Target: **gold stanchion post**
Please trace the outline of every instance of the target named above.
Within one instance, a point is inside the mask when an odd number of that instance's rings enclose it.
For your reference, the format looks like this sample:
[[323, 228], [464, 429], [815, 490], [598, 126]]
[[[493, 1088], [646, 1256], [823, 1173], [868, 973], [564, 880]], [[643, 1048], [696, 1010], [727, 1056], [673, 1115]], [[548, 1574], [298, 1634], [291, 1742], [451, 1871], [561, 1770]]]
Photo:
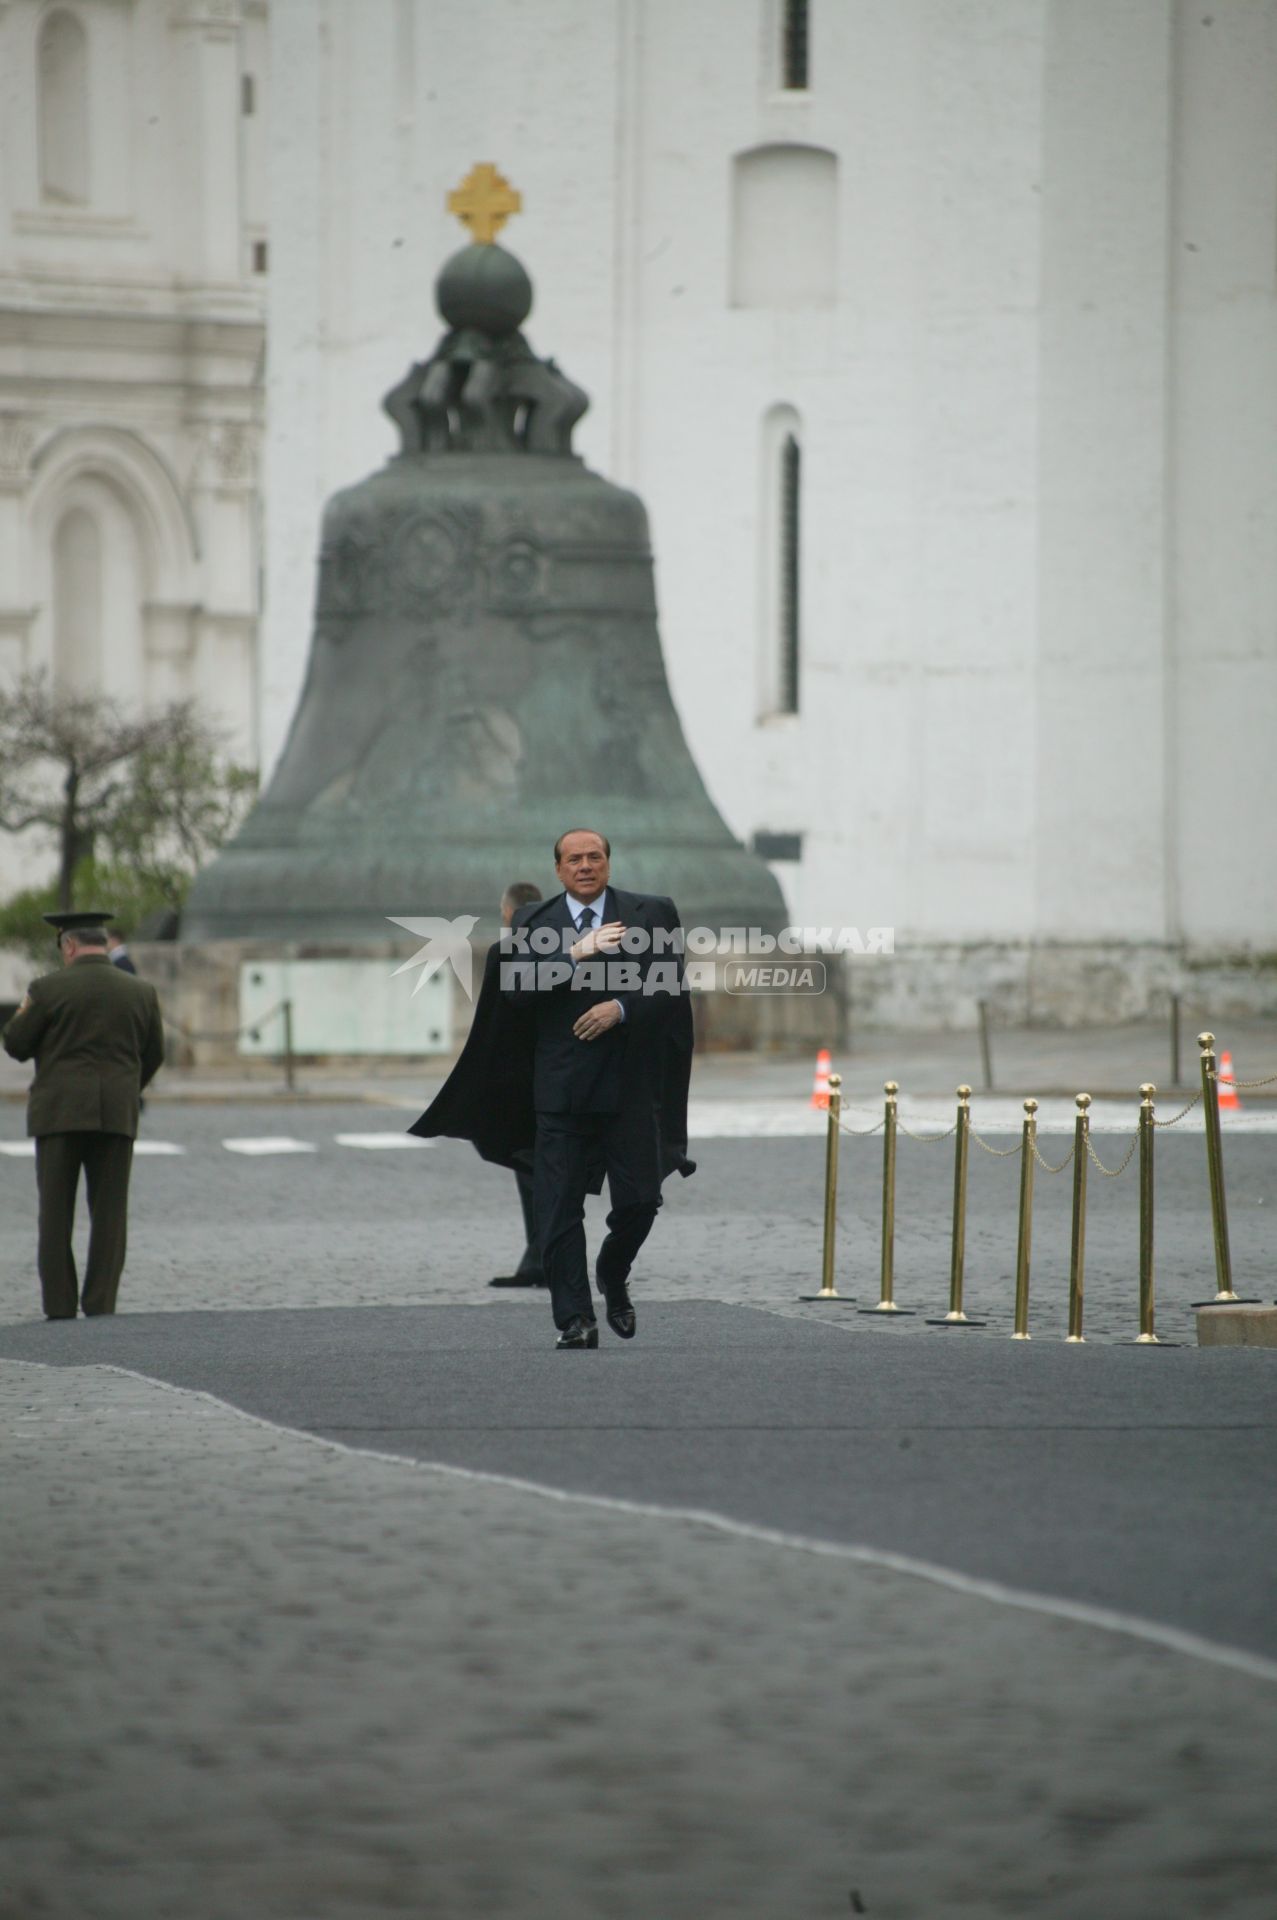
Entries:
[[1215, 1035], [1205, 1031], [1198, 1035], [1213, 1236], [1217, 1291], [1211, 1300], [1193, 1304], [1209, 1306], [1238, 1303], [1241, 1297], [1233, 1290], [1226, 1204], [1222, 1160], [1222, 1142], [1218, 1101], [1217, 1065], [1214, 1051]]
[[829, 1103], [827, 1115], [825, 1174], [824, 1222], [821, 1289], [817, 1294], [800, 1296], [805, 1301], [841, 1302], [852, 1297], [840, 1295], [834, 1285], [837, 1193], [841, 1099], [841, 1075], [832, 1072], [829, 1077]]
[[894, 1301], [895, 1182], [898, 1126], [898, 1083], [888, 1080], [884, 1085], [882, 1225], [880, 1284], [880, 1299], [873, 1307], [860, 1310], [866, 1314], [897, 1315], [908, 1314], [910, 1310], [900, 1308]]
[[1025, 1116], [1022, 1133], [1021, 1168], [1013, 1339], [1027, 1341], [1030, 1337], [1028, 1330], [1028, 1311], [1034, 1180], [1037, 1100], [1028, 1097], [1023, 1103]]
[[1141, 1105], [1139, 1113], [1139, 1182], [1140, 1204], [1139, 1257], [1139, 1331], [1136, 1344], [1158, 1344], [1154, 1328], [1154, 1099], [1156, 1088], [1151, 1082], [1141, 1085]]
[[929, 1320], [927, 1325], [966, 1328], [982, 1326], [983, 1322], [971, 1320], [963, 1309], [967, 1180], [971, 1118], [970, 1104], [971, 1088], [961, 1084], [957, 1090], [958, 1103], [955, 1136], [955, 1161], [949, 1309], [943, 1319]]
[[1088, 1163], [1089, 1110], [1091, 1095], [1080, 1092], [1076, 1097], [1078, 1112], [1075, 1126], [1072, 1231], [1070, 1266], [1067, 1343], [1084, 1344], [1083, 1321], [1086, 1198]]

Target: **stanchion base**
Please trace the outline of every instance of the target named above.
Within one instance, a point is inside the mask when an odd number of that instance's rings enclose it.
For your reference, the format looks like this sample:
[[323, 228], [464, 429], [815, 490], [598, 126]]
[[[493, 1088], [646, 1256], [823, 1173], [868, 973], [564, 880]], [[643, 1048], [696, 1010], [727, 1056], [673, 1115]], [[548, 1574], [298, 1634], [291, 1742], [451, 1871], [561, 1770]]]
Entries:
[[927, 1319], [925, 1325], [955, 1330], [978, 1329], [984, 1328], [987, 1323], [981, 1320], [973, 1320], [964, 1315], [960, 1320], [947, 1317], [939, 1319]]
[[1155, 1346], [1167, 1349], [1178, 1349], [1183, 1343], [1166, 1339], [1162, 1336], [1154, 1335], [1152, 1336], [1139, 1336], [1119, 1341], [1115, 1344], [1128, 1345]]
[[879, 1302], [872, 1307], [858, 1310], [861, 1314], [875, 1316], [884, 1319], [888, 1319], [900, 1317], [915, 1317], [916, 1310], [906, 1309], [898, 1306], [893, 1303], [885, 1303]]
[[856, 1297], [837, 1293], [816, 1293], [818, 1294], [797, 1296], [798, 1300], [808, 1303], [818, 1303], [841, 1306], [853, 1304]]
[[1018, 1341], [1029, 1341], [1031, 1337], [1028, 1332], [1023, 1332], [1013, 1331], [1009, 1338]]
[[1195, 1311], [1203, 1308], [1226, 1307], [1242, 1304], [1263, 1304], [1258, 1296], [1242, 1296], [1234, 1294], [1218, 1295], [1206, 1300], [1191, 1303], [1189, 1310]]
[[1064, 1344], [1085, 1344], [1087, 1343], [1084, 1335], [1077, 1335], [1067, 1334], [1064, 1340]]

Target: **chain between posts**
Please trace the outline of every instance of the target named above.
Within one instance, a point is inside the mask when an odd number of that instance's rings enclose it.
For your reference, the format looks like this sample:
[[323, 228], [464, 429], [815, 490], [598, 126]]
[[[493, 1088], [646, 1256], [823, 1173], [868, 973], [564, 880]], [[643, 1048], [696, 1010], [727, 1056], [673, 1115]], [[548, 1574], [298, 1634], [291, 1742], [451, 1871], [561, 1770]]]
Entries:
[[1023, 1148], [1023, 1140], [1018, 1141], [1013, 1147], [1006, 1149], [998, 1149], [990, 1145], [972, 1130], [970, 1138], [987, 1153], [993, 1157], [1013, 1157], [1021, 1152]]
[[1197, 1105], [1202, 1099], [1202, 1093], [1200, 1089], [1187, 1104], [1176, 1115], [1169, 1119], [1163, 1120], [1153, 1117], [1152, 1124], [1155, 1128], [1163, 1129], [1173, 1127], [1186, 1117]]
[[1075, 1150], [1072, 1146], [1064, 1160], [1054, 1167], [1044, 1160], [1037, 1146], [1035, 1137], [1030, 1143], [1032, 1156], [1038, 1165], [1048, 1174], [1057, 1174], [1066, 1170], [1072, 1162]]
[[1219, 1085], [1230, 1086], [1238, 1090], [1253, 1090], [1268, 1085], [1277, 1083], [1277, 1074], [1262, 1079], [1251, 1081], [1244, 1081], [1231, 1076], [1222, 1076], [1217, 1069], [1213, 1069], [1210, 1075]]
[[1088, 1156], [1102, 1176], [1109, 1178], [1117, 1178], [1124, 1173], [1134, 1154], [1139, 1142], [1139, 1131], [1138, 1126], [1123, 1160], [1118, 1168], [1108, 1168], [1101, 1161], [1094, 1147], [1089, 1131], [1085, 1134], [1085, 1142]]
[[901, 1122], [897, 1121], [898, 1131], [920, 1144], [932, 1144], [951, 1138], [957, 1131], [958, 1122], [942, 1133], [921, 1135], [915, 1133]]

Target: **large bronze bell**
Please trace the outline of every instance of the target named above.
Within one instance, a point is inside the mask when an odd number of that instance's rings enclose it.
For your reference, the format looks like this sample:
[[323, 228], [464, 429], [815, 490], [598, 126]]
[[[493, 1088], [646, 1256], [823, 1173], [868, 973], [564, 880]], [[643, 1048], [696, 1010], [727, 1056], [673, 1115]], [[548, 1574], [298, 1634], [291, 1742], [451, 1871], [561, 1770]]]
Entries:
[[588, 400], [550, 361], [536, 359], [519, 329], [532, 306], [529, 276], [510, 253], [493, 243], [468, 245], [442, 268], [435, 294], [448, 329], [430, 360], [415, 366], [384, 402], [402, 435], [402, 449], [381, 471], [332, 497], [324, 515], [314, 636], [305, 683], [282, 758], [241, 832], [196, 880], [182, 923], [184, 941], [267, 939], [341, 944], [385, 941], [388, 916], [479, 916], [481, 933], [495, 931], [495, 907], [507, 882], [527, 878], [553, 888], [552, 845], [563, 828], [590, 824], [611, 836], [617, 884], [674, 895], [686, 925], [779, 927], [786, 915], [774, 875], [733, 838], [702, 784], [669, 694], [659, 640], [646, 512], [639, 498], [590, 472], [571, 450], [571, 433]]

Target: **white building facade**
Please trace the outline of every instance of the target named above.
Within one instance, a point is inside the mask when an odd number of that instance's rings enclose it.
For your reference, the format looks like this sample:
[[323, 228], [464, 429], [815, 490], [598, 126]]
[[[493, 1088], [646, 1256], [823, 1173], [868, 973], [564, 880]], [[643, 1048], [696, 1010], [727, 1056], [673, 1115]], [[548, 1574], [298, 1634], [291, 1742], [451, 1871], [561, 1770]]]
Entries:
[[599, 0], [275, 1], [268, 608], [262, 662], [262, 736], [269, 756], [288, 721], [307, 651], [316, 528], [324, 496], [378, 464], [394, 444], [376, 400], [437, 337], [430, 290], [440, 262], [463, 240], [443, 201], [475, 160], [495, 160], [523, 193], [524, 213], [502, 236], [531, 270], [538, 299], [526, 333], [593, 396], [577, 441], [591, 465], [642, 493], [651, 514], [667, 669], [693, 752], [735, 832], [772, 852], [796, 922], [897, 929], [896, 1002], [900, 1016], [969, 1017], [975, 993], [999, 982], [1012, 1010], [1075, 1017], [1141, 1008], [1186, 956], [1277, 948], [1274, 740], [1277, 702], [1277, 4], [1224, 0], [1210, 9], [1158, 0]]
[[[443, 201], [477, 160], [495, 161], [522, 192], [524, 213], [500, 236], [530, 269], [538, 298], [525, 332], [592, 395], [576, 444], [592, 467], [641, 492], [651, 515], [667, 672], [693, 753], [732, 828], [773, 857], [796, 923], [895, 928], [899, 963], [863, 977], [884, 1018], [969, 1020], [977, 993], [1000, 990], [1010, 1017], [1141, 1012], [1194, 958], [1232, 953], [1251, 966], [1277, 947], [1277, 461], [1277, 0], [553, 0], [270, 0], [268, 139], [264, 12], [233, 0], [0, 0], [6, 155], [0, 290], [0, 643], [4, 664], [59, 657], [57, 580], [87, 577], [87, 517], [134, 514], [134, 569], [95, 654], [123, 688], [208, 690], [270, 767], [291, 718], [308, 652], [321, 506], [395, 449], [378, 400], [439, 337], [431, 287], [442, 261], [466, 240]], [[50, 84], [39, 46], [65, 13], [132, 89], [103, 86], [86, 157], [51, 145], [32, 104]], [[270, 176], [264, 615], [254, 677], [257, 367], [265, 177]]]
[[[242, 761], [257, 758], [256, 656], [261, 574], [260, 448], [264, 390], [267, 11], [252, 0], [0, 0], [0, 674], [7, 684], [27, 670], [43, 670], [55, 686], [110, 695], [135, 708], [193, 695]], [[51, 851], [28, 836], [0, 850], [0, 880], [7, 888], [49, 878]]]

